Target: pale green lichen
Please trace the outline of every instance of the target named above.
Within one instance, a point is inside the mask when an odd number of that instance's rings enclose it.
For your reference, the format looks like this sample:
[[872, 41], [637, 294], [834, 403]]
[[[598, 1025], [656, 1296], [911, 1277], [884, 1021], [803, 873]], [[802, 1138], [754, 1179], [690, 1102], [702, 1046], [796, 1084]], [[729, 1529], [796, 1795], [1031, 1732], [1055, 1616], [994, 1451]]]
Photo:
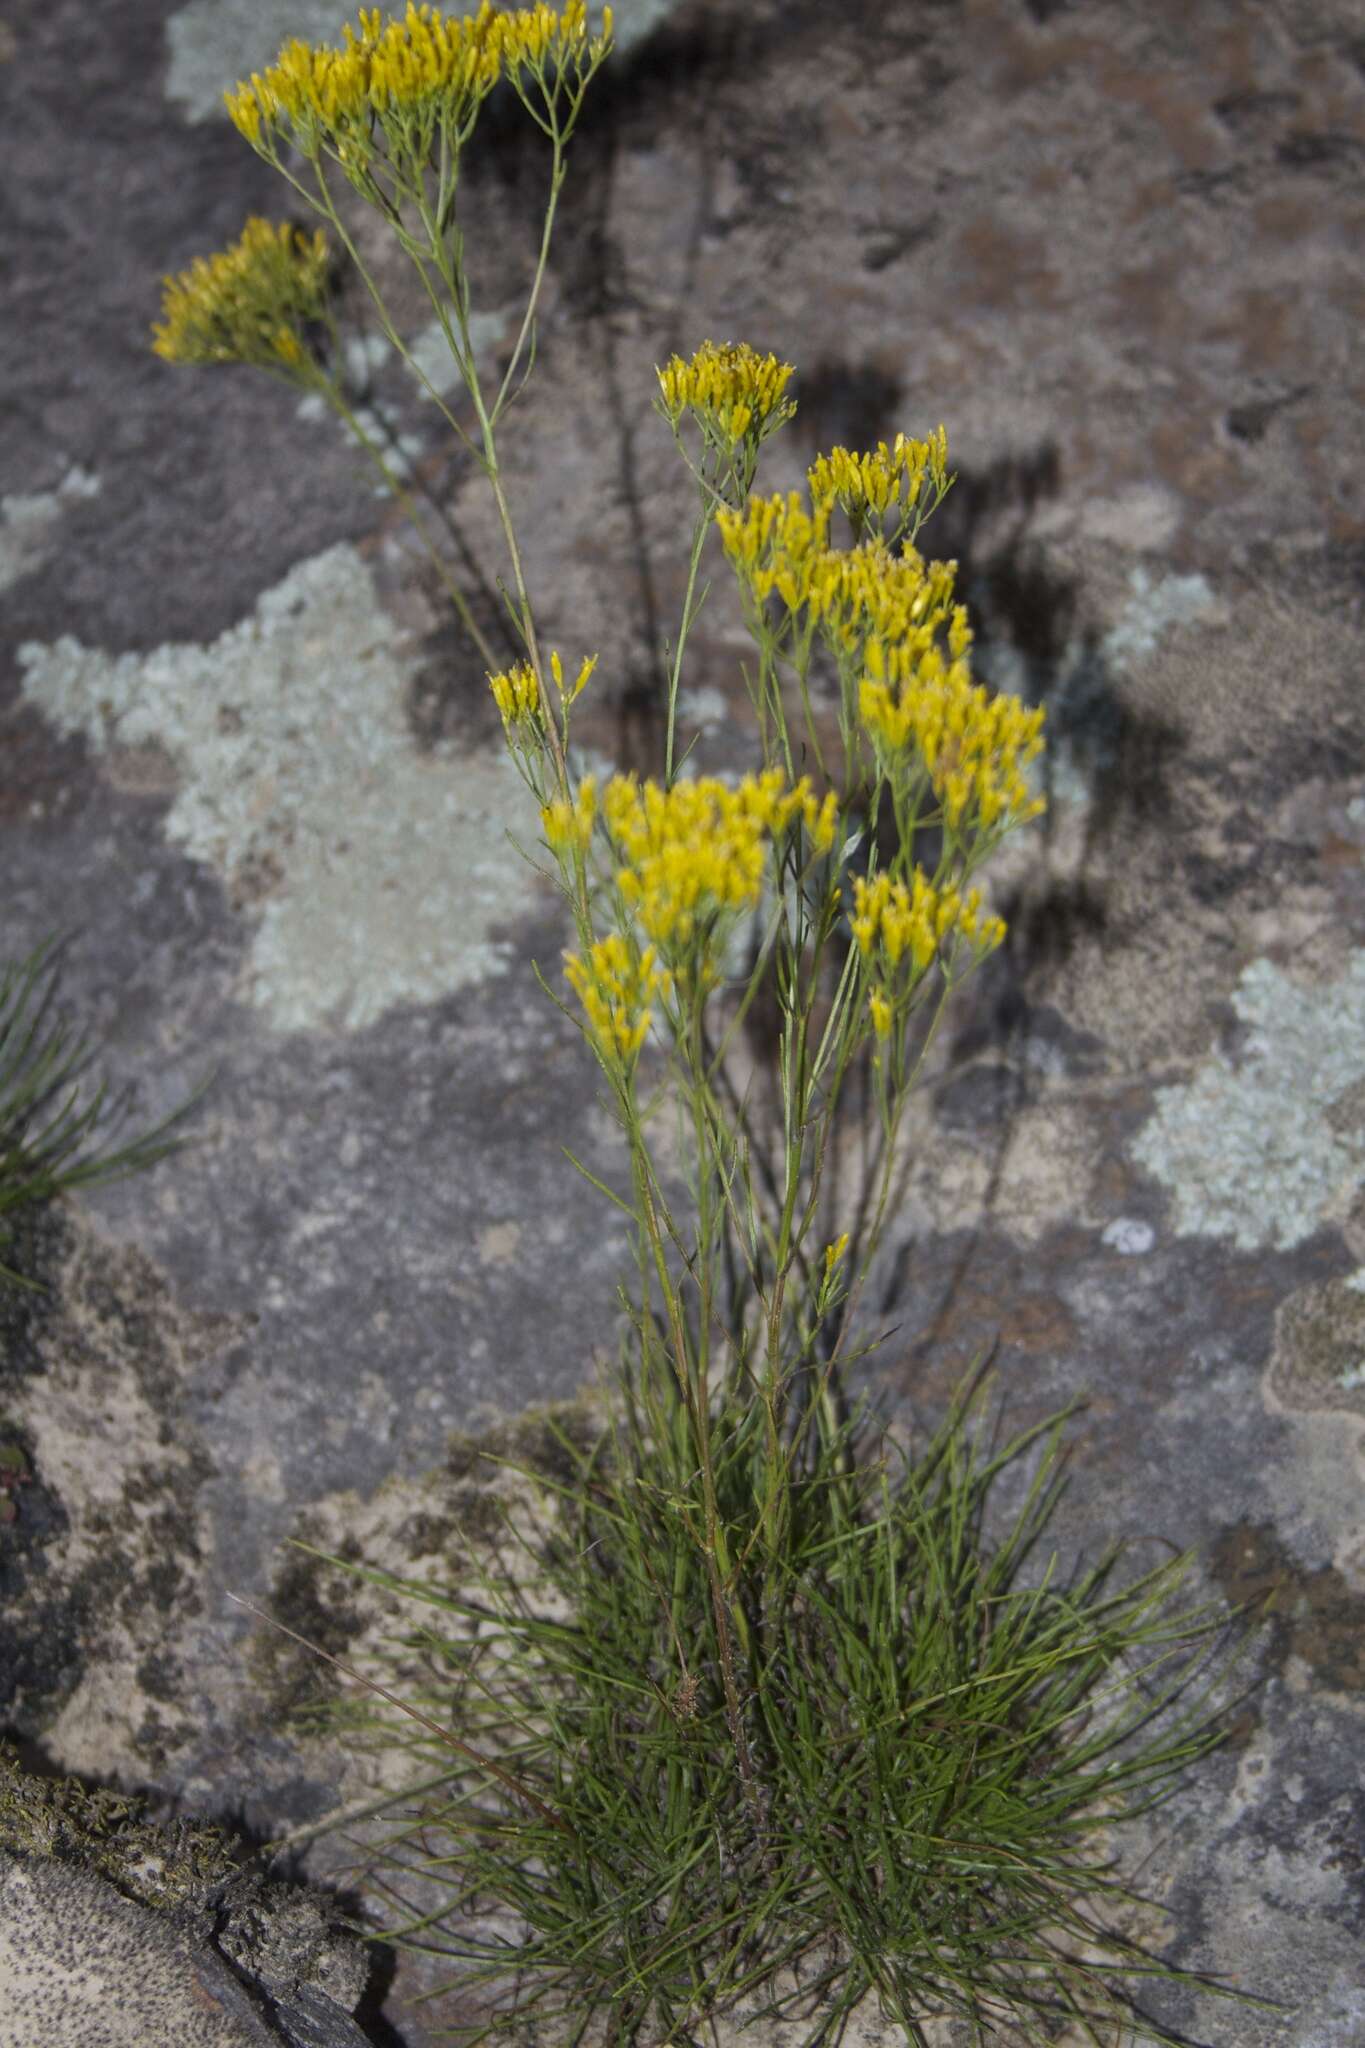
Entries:
[[0, 498], [0, 592], [5, 591], [41, 565], [55, 539], [61, 515], [69, 504], [94, 496], [100, 489], [99, 479], [76, 465], [67, 473], [55, 491]]
[[535, 903], [535, 881], [506, 851], [504, 831], [527, 813], [516, 769], [502, 753], [421, 752], [405, 712], [410, 672], [366, 564], [353, 548], [341, 544], [298, 566], [259, 599], [252, 615], [208, 645], [167, 645], [147, 655], [111, 656], [67, 636], [51, 645], [28, 642], [18, 650], [26, 697], [64, 733], [82, 733], [95, 751], [124, 757], [152, 747], [169, 760], [178, 787], [163, 824], [167, 839], [216, 870], [254, 925], [245, 994], [282, 1030], [368, 1026], [398, 1003], [430, 1001], [504, 970], [512, 949], [497, 933]]
[[1351, 953], [1338, 979], [1304, 986], [1267, 960], [1254, 961], [1243, 973], [1231, 1002], [1248, 1035], [1235, 1058], [1215, 1050], [1188, 1084], [1158, 1089], [1155, 1112], [1132, 1145], [1136, 1161], [1172, 1190], [1176, 1230], [1231, 1238], [1244, 1251], [1293, 1248], [1333, 1221], [1344, 1221], [1365, 1169], [1365, 1118], [1341, 1113], [1345, 1098], [1365, 1080], [1365, 949]]

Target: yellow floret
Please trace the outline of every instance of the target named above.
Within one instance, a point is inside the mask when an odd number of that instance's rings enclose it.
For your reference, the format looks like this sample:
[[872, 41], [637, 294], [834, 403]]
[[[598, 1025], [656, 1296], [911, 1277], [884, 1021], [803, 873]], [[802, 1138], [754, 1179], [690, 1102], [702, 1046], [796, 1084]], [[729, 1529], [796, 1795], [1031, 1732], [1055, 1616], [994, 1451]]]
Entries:
[[586, 685], [597, 665], [598, 656], [585, 657], [572, 687], [566, 691], [561, 657], [557, 651], [552, 651], [550, 658], [551, 671], [561, 701], [566, 705], [572, 705]]

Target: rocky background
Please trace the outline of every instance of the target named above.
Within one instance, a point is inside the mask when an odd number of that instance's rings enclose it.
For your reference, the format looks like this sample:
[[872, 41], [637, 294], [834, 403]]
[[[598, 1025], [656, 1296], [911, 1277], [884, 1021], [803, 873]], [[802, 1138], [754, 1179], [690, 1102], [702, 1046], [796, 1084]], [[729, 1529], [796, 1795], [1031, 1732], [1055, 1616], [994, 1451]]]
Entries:
[[[957, 484], [924, 541], [958, 560], [986, 677], [1048, 706], [1048, 812], [995, 869], [1011, 939], [958, 1009], [921, 1104], [885, 1282], [876, 1386], [901, 1426], [932, 1421], [968, 1361], [996, 1341], [999, 1390], [1019, 1424], [1087, 1392], [1058, 1539], [1075, 1554], [1127, 1535], [1141, 1558], [1193, 1547], [1206, 1594], [1275, 1607], [1258, 1631], [1234, 1738], [1150, 1825], [1141, 1882], [1171, 1910], [1161, 1953], [1285, 2002], [1274, 2014], [1151, 1997], [1165, 2022], [1225, 2048], [1347, 2048], [1365, 2038], [1365, 1510], [1365, 740], [1361, 361], [1365, 36], [1351, 0], [782, 0], [619, 6], [620, 44], [575, 137], [534, 376], [502, 439], [541, 629], [570, 662], [600, 650], [589, 739], [605, 758], [642, 767], [658, 735], [661, 643], [681, 609], [692, 488], [652, 407], [655, 364], [706, 339], [745, 339], [798, 365], [799, 418], [772, 450], [766, 488], [793, 486], [817, 450], [946, 425]], [[580, 1040], [534, 987], [564, 943], [555, 908], [503, 837], [526, 814], [477, 657], [450, 617], [437, 577], [333, 420], [250, 370], [171, 370], [148, 352], [159, 281], [291, 197], [220, 114], [219, 94], [293, 34], [334, 35], [341, 14], [311, 0], [0, 0], [6, 153], [0, 462], [0, 936], [7, 959], [65, 932], [61, 996], [144, 1124], [212, 1077], [187, 1149], [146, 1176], [32, 1218], [10, 1253], [45, 1292], [0, 1296], [0, 1722], [31, 1761], [273, 1838], [357, 1794], [352, 1765], [288, 1724], [294, 1668], [264, 1645], [230, 1591], [310, 1622], [343, 1654], [366, 1620], [282, 1546], [296, 1532], [421, 1563], [464, 1467], [450, 1439], [578, 1395], [611, 1345], [621, 1231], [584, 1199], [561, 1145], [609, 1177], [614, 1144]], [[351, 298], [353, 387], [399, 451], [490, 633], [500, 631], [498, 536], [480, 485]], [[511, 344], [540, 220], [546, 164], [529, 122], [495, 101], [469, 158], [466, 221], [486, 363]], [[705, 768], [744, 759], [743, 632], [718, 559], [683, 698]], [[437, 2024], [400, 1970], [370, 2038], [424, 2048]], [[365, 247], [423, 349], [423, 312], [377, 224], [361, 216]]]

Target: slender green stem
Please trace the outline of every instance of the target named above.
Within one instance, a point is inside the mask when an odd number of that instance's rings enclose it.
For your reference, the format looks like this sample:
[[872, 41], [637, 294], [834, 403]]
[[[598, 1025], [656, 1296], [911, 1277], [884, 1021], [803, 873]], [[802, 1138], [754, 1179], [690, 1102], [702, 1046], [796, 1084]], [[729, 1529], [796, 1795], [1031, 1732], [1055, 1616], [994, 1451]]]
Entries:
[[711, 514], [704, 507], [694, 525], [682, 614], [669, 677], [665, 756], [664, 789], [672, 788], [674, 778], [674, 758], [677, 700], [684, 651], [688, 634], [705, 598], [705, 590], [694, 611], [692, 602], [701, 556], [711, 521]]
[[477, 457], [477, 451], [440, 391], [411, 355], [392, 322], [377, 283], [365, 263], [353, 238], [339, 215], [324, 176], [320, 158], [313, 161], [313, 168], [321, 199], [315, 198], [305, 185], [286, 171], [282, 173], [307, 202], [325, 215], [335, 230], [362, 280], [375, 306], [385, 338], [407, 364], [441, 412], [447, 424], [463, 446]]
[[744, 1724], [736, 1677], [732, 1619], [742, 1639], [746, 1657], [751, 1651], [747, 1618], [739, 1604], [732, 1611], [725, 1590], [730, 1571], [727, 1538], [718, 1510], [709, 1432], [709, 1395], [704, 1382], [691, 1375], [684, 1321], [668, 1269], [653, 1198], [653, 1167], [642, 1139], [636, 1137], [637, 1188], [655, 1270], [668, 1319], [678, 1382], [692, 1417], [701, 1472], [706, 1530], [704, 1564], [709, 1585], [728, 1723], [745, 1792], [756, 1811], [762, 1806]]
[[544, 228], [531, 289], [522, 322], [505, 372], [490, 414], [490, 424], [495, 427], [508, 401], [508, 393], [528, 334], [532, 326], [547, 264], [557, 204], [566, 169], [561, 138], [556, 132], [549, 199], [547, 205]]
[[325, 377], [321, 382], [322, 391], [355, 438], [368, 454], [400, 504], [426, 550], [465, 628], [490, 672], [496, 672], [500, 665], [497, 655], [474, 617], [465, 595], [448, 571], [428, 533], [411, 496], [373, 439], [367, 432], [333, 380]]

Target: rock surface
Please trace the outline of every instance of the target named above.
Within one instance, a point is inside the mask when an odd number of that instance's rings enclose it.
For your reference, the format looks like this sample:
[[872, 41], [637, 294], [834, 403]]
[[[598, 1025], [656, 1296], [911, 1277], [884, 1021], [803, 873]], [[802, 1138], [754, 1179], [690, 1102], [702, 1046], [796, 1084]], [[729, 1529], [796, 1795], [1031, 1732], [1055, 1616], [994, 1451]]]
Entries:
[[[1021, 1422], [1089, 1389], [1060, 1536], [1092, 1554], [1112, 1535], [1195, 1548], [1209, 1593], [1274, 1606], [1236, 1737], [1153, 1823], [1145, 1880], [1171, 1912], [1162, 1953], [1282, 1999], [1280, 2014], [1196, 2008], [1182, 1992], [1152, 1998], [1165, 2023], [1227, 2048], [1345, 2048], [1365, 2037], [1365, 1494], [1365, 788], [1361, 333], [1365, 52], [1353, 0], [1187, 2], [682, 0], [617, 59], [575, 138], [534, 378], [507, 423], [507, 480], [546, 637], [571, 661], [600, 649], [591, 740], [604, 757], [642, 766], [658, 734], [659, 648], [682, 604], [691, 487], [652, 408], [653, 365], [711, 335], [771, 348], [800, 368], [798, 421], [773, 447], [767, 488], [787, 488], [818, 449], [946, 424], [958, 483], [924, 540], [958, 562], [986, 676], [1048, 706], [1050, 815], [997, 870], [1011, 940], [960, 1009], [924, 1096], [887, 1279], [877, 1383], [901, 1422], [931, 1419], [966, 1362], [997, 1337], [1000, 1383]], [[312, 1824], [343, 1796], [339, 1759], [284, 1725], [231, 1590], [305, 1616], [314, 1592], [280, 1547], [298, 1528], [379, 1536], [427, 1513], [451, 1431], [577, 1393], [610, 1341], [621, 1232], [582, 1199], [561, 1145], [609, 1180], [617, 1160], [581, 1045], [532, 982], [564, 943], [554, 906], [501, 840], [516, 804], [479, 660], [446, 618], [439, 583], [334, 427], [250, 372], [171, 371], [147, 352], [158, 280], [289, 194], [212, 110], [213, 95], [317, 9], [273, 2], [49, 1], [0, 34], [7, 145], [0, 520], [0, 789], [6, 954], [68, 929], [64, 994], [149, 1122], [215, 1072], [191, 1148], [146, 1177], [30, 1221], [18, 1253], [48, 1293], [0, 1300], [0, 1438], [25, 1476], [0, 1537], [0, 1718], [56, 1766], [241, 1818], [262, 1836]], [[545, 179], [534, 131], [491, 106], [467, 171], [479, 344], [493, 364], [514, 331]], [[479, 483], [371, 335], [354, 359], [494, 632], [502, 558]], [[683, 697], [707, 769], [743, 759], [743, 630], [718, 562]], [[387, 2010], [393, 2038], [424, 2048], [436, 2025], [401, 1970]], [[412, 334], [430, 319], [376, 230], [365, 243]], [[342, 1604], [314, 1617], [342, 1655], [366, 1617]]]
[[328, 2048], [362, 2048], [366, 2038], [351, 2016], [369, 1976], [369, 1960], [356, 1938], [339, 1927], [330, 1904], [309, 1889], [265, 1880], [238, 1869], [225, 1838], [214, 1829], [174, 1824], [157, 1827], [119, 1796], [29, 1775], [0, 1751], [0, 2048], [60, 2043], [62, 2048]]

